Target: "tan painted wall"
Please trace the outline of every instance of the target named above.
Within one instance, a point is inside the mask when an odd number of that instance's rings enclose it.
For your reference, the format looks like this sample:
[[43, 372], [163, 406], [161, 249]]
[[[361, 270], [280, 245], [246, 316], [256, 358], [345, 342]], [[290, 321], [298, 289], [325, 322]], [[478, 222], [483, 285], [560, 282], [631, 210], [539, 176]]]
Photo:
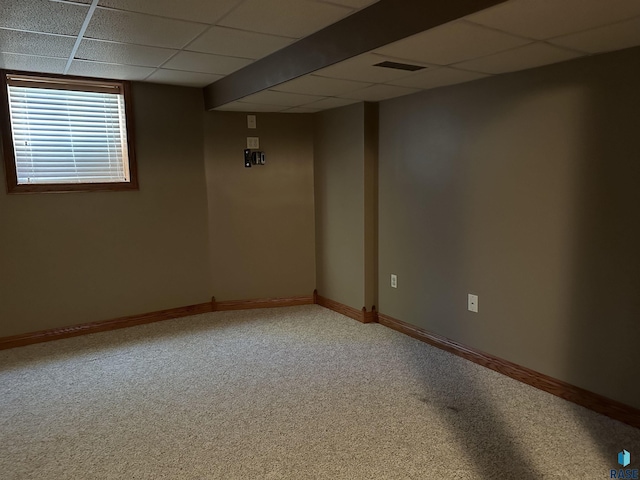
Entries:
[[[311, 116], [300, 114], [257, 114], [257, 130], [247, 130], [247, 114], [231, 112], [205, 112], [204, 116], [205, 136], [205, 159], [208, 194], [211, 269], [213, 280], [213, 293], [217, 300], [228, 300], [311, 295], [315, 287], [313, 181], [313, 133]], [[243, 156], [247, 136], [259, 136], [261, 149], [266, 153], [266, 165], [244, 169]]]
[[[640, 408], [640, 387], [635, 380], [640, 358], [640, 213], [640, 120], [640, 48], [625, 51], [431, 91], [382, 103], [380, 109], [380, 205], [379, 230], [380, 308], [382, 312], [498, 356]], [[468, 313], [465, 300], [468, 292], [479, 294], [479, 314]], [[398, 290], [389, 288], [389, 274], [398, 273]]]
[[364, 192], [364, 285], [365, 305], [368, 311], [378, 304], [378, 179], [378, 156], [379, 140], [378, 136], [379, 126], [379, 103], [366, 102], [364, 106]]
[[0, 191], [0, 337], [27, 332], [113, 318], [210, 301], [211, 292], [207, 255], [207, 219], [201, 124], [202, 99], [200, 90], [135, 83], [133, 91], [140, 190], [135, 192], [108, 192], [51, 194], [7, 195], [4, 186]]
[[358, 309], [365, 305], [364, 288], [365, 259], [364, 222], [364, 104], [360, 103], [315, 114], [314, 160], [315, 164], [316, 250], [317, 289], [320, 295]]

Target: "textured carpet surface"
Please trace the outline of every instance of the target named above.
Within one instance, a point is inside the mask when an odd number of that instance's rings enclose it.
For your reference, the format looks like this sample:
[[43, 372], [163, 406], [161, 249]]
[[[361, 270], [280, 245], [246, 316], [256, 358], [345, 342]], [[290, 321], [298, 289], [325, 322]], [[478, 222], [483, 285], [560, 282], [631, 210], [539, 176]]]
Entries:
[[496, 479], [605, 479], [616, 466], [616, 453], [624, 448], [632, 453], [630, 469], [640, 466], [640, 431], [577, 406], [376, 324], [363, 325], [316, 305], [263, 310], [212, 313], [0, 352], [0, 478], [5, 479]]

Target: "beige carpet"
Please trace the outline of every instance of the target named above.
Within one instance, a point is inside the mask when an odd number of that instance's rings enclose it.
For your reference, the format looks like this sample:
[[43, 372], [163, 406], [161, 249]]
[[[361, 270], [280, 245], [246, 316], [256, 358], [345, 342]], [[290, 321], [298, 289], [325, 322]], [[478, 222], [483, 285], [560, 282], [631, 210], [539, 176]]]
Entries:
[[605, 479], [616, 466], [616, 453], [624, 448], [632, 453], [630, 469], [640, 465], [640, 431], [574, 405], [429, 346], [377, 324], [364, 325], [318, 306], [308, 306], [202, 315], [0, 352], [0, 479], [396, 479]]

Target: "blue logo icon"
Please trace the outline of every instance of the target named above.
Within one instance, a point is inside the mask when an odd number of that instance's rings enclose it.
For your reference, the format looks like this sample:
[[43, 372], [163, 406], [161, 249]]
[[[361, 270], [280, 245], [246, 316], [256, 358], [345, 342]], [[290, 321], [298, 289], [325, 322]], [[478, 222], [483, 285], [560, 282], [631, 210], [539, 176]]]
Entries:
[[623, 449], [623, 451], [619, 452], [618, 455], [618, 463], [623, 467], [627, 467], [630, 463], [630, 453], [627, 451]]
[[623, 467], [622, 469], [610, 470], [610, 479], [628, 479], [639, 480], [639, 469], [624, 469], [631, 463], [630, 454], [631, 453], [624, 449], [618, 453], [617, 458], [618, 463]]

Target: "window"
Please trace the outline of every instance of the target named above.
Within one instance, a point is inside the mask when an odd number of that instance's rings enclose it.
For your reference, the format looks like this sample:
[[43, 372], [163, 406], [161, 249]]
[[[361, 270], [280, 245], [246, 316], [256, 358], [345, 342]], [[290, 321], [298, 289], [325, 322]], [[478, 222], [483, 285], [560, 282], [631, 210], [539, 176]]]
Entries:
[[1, 71], [0, 100], [2, 132], [8, 191], [14, 193], [138, 189], [131, 128], [131, 119], [128, 83], [91, 79], [81, 79], [62, 76], [42, 76], [34, 74]]

